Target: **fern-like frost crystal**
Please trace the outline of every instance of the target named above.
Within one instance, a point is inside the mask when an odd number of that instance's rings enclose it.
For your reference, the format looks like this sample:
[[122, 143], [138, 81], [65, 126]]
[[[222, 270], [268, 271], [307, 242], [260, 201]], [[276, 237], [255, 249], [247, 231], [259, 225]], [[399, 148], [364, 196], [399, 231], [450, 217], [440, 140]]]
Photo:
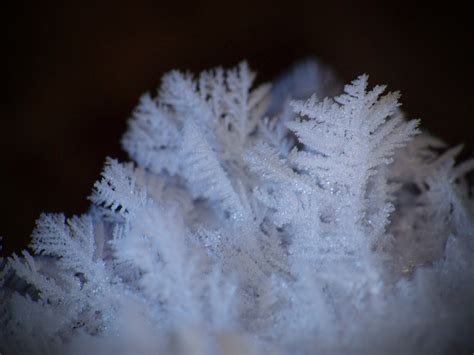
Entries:
[[442, 354], [474, 351], [474, 215], [473, 186], [468, 177], [474, 166], [473, 159], [455, 165], [460, 146], [449, 150], [443, 142], [418, 129], [419, 120], [407, 120], [399, 107], [399, 93], [385, 93], [384, 85], [370, 88], [365, 74], [342, 88], [333, 73], [314, 61], [305, 61], [270, 85], [255, 86], [255, 75], [245, 62], [230, 70], [219, 68], [195, 76], [175, 71], [166, 74], [156, 97], [145, 93], [132, 115], [122, 145], [133, 161], [124, 163], [108, 158], [101, 178], [94, 186], [89, 213], [67, 219], [63, 215], [43, 214], [39, 219], [28, 250], [1, 261], [0, 352], [7, 354], [151, 354]]

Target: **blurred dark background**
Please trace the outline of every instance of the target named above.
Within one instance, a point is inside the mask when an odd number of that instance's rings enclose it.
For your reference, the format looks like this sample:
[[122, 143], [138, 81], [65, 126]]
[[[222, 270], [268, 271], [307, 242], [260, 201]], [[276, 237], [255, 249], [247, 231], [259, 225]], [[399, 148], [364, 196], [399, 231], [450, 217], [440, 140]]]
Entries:
[[385, 83], [392, 90], [401, 90], [404, 110], [413, 118], [421, 118], [424, 127], [452, 144], [466, 143], [466, 157], [473, 153], [473, 37], [471, 11], [453, 2], [435, 7], [415, 6], [414, 2], [290, 1], [281, 4], [276, 2], [178, 1], [137, 1], [131, 2], [117, 1], [109, 3], [18, 1], [4, 9], [3, 53], [6, 93], [1, 115], [0, 173], [3, 193], [0, 218], [0, 235], [4, 237], [5, 254], [26, 246], [36, 218], [43, 212], [65, 212], [68, 216], [85, 212], [89, 204], [86, 198], [99, 175], [106, 155], [126, 159], [119, 141], [126, 127], [126, 121], [140, 94], [157, 87], [164, 72], [174, 68], [198, 71], [218, 65], [231, 66], [245, 58], [259, 74], [258, 81], [268, 81], [301, 57], [313, 56], [332, 66], [345, 82], [364, 72], [370, 74], [372, 84]]

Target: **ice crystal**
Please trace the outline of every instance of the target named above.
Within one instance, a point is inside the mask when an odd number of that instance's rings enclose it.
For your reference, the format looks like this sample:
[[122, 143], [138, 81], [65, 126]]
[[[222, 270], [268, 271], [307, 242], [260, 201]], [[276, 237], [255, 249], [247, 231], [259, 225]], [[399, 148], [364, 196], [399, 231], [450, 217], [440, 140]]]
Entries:
[[107, 159], [101, 179], [93, 186], [91, 211], [80, 217], [42, 214], [32, 235], [31, 249], [1, 262], [0, 350], [6, 354], [160, 353], [167, 354], [443, 354], [474, 350], [474, 212], [473, 189], [466, 176], [474, 167], [474, 160], [455, 165], [460, 146], [449, 150], [441, 141], [418, 129], [418, 120], [407, 120], [399, 107], [399, 93], [386, 93], [384, 86], [369, 87], [367, 75], [362, 75], [342, 88], [332, 72], [313, 61], [305, 61], [271, 85], [254, 86], [255, 75], [245, 62], [230, 70], [219, 68], [195, 76], [174, 71], [165, 75], [157, 95], [144, 94], [132, 116], [122, 144], [133, 162]]

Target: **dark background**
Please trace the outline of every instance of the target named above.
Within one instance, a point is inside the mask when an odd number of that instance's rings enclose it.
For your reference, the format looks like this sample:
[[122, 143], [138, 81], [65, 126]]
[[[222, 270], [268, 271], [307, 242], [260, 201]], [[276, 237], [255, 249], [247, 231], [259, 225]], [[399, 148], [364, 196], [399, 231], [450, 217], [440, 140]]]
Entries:
[[345, 82], [364, 72], [370, 74], [372, 84], [385, 83], [392, 90], [401, 90], [404, 110], [413, 118], [422, 118], [423, 126], [452, 144], [467, 143], [465, 157], [474, 152], [473, 131], [473, 35], [469, 9], [453, 2], [438, 7], [417, 5], [412, 2], [343, 1], [308, 2], [288, 1], [284, 5], [276, 2], [211, 1], [123, 2], [92, 4], [84, 2], [16, 2], [4, 11], [3, 51], [6, 98], [1, 114], [1, 131], [0, 169], [2, 196], [0, 215], [0, 235], [4, 237], [5, 254], [26, 245], [36, 219], [41, 212], [65, 212], [68, 216], [85, 212], [89, 204], [86, 198], [90, 193], [94, 181], [98, 179], [105, 157], [110, 156], [126, 159], [118, 141], [126, 128], [126, 121], [140, 94], [156, 88], [163, 73], [175, 68], [197, 71], [218, 65], [231, 66], [245, 58], [258, 73], [260, 81], [270, 80], [295, 61], [306, 56], [314, 56], [333, 67]]

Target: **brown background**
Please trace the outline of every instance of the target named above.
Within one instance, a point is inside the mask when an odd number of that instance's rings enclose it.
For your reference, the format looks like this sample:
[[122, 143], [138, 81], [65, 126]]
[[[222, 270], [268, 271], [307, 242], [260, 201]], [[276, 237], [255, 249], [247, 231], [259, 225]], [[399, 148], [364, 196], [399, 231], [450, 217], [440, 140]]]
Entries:
[[18, 2], [4, 11], [6, 25], [3, 56], [6, 79], [6, 103], [2, 105], [0, 165], [2, 196], [0, 215], [0, 232], [8, 253], [25, 245], [36, 219], [42, 211], [65, 212], [68, 216], [87, 211], [87, 197], [107, 155], [126, 159], [118, 141], [126, 127], [126, 121], [140, 94], [156, 88], [163, 73], [174, 68], [197, 71], [218, 65], [230, 66], [245, 58], [258, 71], [260, 80], [269, 80], [299, 58], [311, 55], [331, 64], [345, 82], [364, 72], [370, 74], [372, 84], [385, 83], [393, 90], [401, 90], [403, 107], [411, 117], [423, 119], [423, 125], [452, 144], [467, 142], [467, 156], [473, 152], [473, 85], [472, 26], [467, 8], [453, 2], [437, 8], [400, 2], [342, 1], [311, 2], [289, 1], [284, 4], [274, 2], [210, 1], [124, 2], [99, 3]]

